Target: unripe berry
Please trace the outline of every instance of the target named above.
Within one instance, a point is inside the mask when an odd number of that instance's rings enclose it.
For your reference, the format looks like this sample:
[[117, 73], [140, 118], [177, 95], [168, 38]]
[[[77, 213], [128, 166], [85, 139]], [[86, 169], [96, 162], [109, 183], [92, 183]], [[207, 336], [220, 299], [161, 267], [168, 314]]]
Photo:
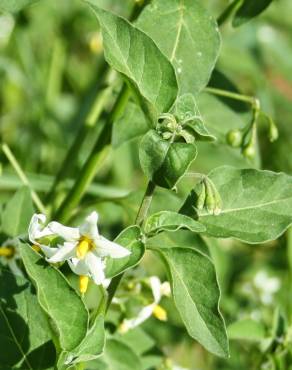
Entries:
[[250, 144], [248, 145], [247, 146], [243, 148], [242, 152], [243, 156], [249, 159], [253, 159], [255, 157], [256, 153], [256, 151], [254, 145]]
[[227, 133], [226, 138], [228, 144], [233, 147], [240, 147], [242, 143], [243, 137], [243, 135], [241, 131], [237, 129], [232, 129], [234, 130], [231, 130]]

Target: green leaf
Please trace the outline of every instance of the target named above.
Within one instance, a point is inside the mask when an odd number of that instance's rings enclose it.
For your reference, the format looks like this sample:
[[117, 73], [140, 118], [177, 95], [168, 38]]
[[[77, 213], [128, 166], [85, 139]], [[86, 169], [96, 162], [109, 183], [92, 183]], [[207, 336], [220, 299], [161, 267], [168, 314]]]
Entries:
[[112, 137], [112, 144], [114, 148], [116, 148], [130, 140], [137, 138], [145, 134], [149, 129], [145, 116], [142, 111], [140, 107], [136, 104], [129, 102], [125, 108], [124, 112], [118, 120], [114, 122], [113, 126]]
[[178, 87], [174, 70], [171, 64], [168, 60], [161, 52], [151, 38], [124, 19], [109, 12], [103, 10], [93, 5], [91, 5], [99, 21], [103, 38], [105, 57], [110, 66], [122, 74], [129, 81], [131, 86], [138, 97], [147, 116], [155, 121], [159, 113], [164, 112], [168, 112], [176, 99]]
[[217, 281], [215, 269], [213, 264], [209, 258], [200, 252], [192, 248], [173, 247], [175, 248], [168, 248], [154, 249], [161, 257], [167, 268], [169, 275], [174, 302], [189, 334], [204, 346], [207, 350], [216, 355], [224, 357], [228, 357], [228, 343], [224, 321], [219, 311], [218, 307], [220, 296], [220, 292]]
[[0, 0], [0, 11], [15, 12], [16, 12], [29, 5], [35, 3], [40, 0]]
[[192, 162], [196, 158], [197, 152], [195, 145], [182, 142], [172, 142], [162, 139], [160, 135], [154, 130], [150, 130], [142, 139], [139, 152], [139, 156], [142, 169], [148, 178], [157, 185], [167, 188], [173, 188], [175, 185], [185, 173]]
[[93, 324], [89, 329], [85, 337], [78, 347], [73, 350], [74, 351], [64, 353], [61, 358], [61, 361], [58, 363], [62, 362], [69, 366], [82, 362], [86, 362], [91, 361], [97, 358], [103, 352], [105, 341], [104, 318], [103, 314], [97, 315]]
[[14, 369], [17, 364], [22, 369], [47, 369], [53, 367], [55, 360], [55, 349], [50, 336], [50, 330], [47, 319], [38, 303], [36, 295], [32, 291], [32, 286], [26, 279], [20, 276], [13, 275], [11, 272], [0, 267], [0, 345], [2, 349], [0, 352], [0, 365], [1, 369]]
[[37, 290], [37, 295], [39, 302], [42, 307], [52, 320], [59, 337], [61, 348], [67, 351], [71, 351], [79, 345], [87, 333], [88, 321], [88, 313], [81, 299], [75, 291], [69, 284], [61, 272], [41, 258], [39, 254], [33, 251], [29, 245], [22, 244], [19, 249], [25, 267], [28, 274], [35, 283]]
[[145, 252], [145, 247], [141, 240], [141, 229], [137, 226], [130, 226], [121, 232], [114, 241], [118, 244], [126, 248], [131, 251], [130, 255], [126, 257], [117, 259], [109, 258], [107, 260], [105, 273], [107, 278], [111, 278], [132, 267], [138, 264], [142, 258]]
[[169, 211], [162, 211], [152, 215], [148, 217], [145, 223], [144, 230], [146, 234], [150, 235], [154, 235], [162, 231], [176, 231], [180, 229], [187, 229], [193, 232], [201, 232], [205, 231], [205, 227], [203, 225], [189, 217], [175, 212]]
[[273, 0], [244, 0], [240, 6], [237, 10], [234, 17], [232, 24], [235, 27], [241, 26], [243, 24], [247, 22], [261, 13], [271, 4]]
[[266, 335], [265, 334], [265, 329], [263, 325], [259, 322], [256, 321], [249, 318], [248, 318], [237, 321], [228, 326], [227, 330], [228, 332], [228, 336], [230, 339], [250, 341], [260, 341], [264, 339], [265, 339]]
[[126, 344], [127, 345], [134, 350], [137, 355], [141, 355], [146, 352], [147, 352], [152, 348], [155, 346], [155, 342], [153, 338], [152, 338], [144, 331], [139, 327], [136, 327], [131, 330], [130, 330], [126, 333], [117, 336], [119, 340]]
[[220, 36], [217, 25], [215, 21], [202, 6], [200, 1], [196, 0], [153, 0], [151, 4], [144, 9], [137, 22], [137, 26], [150, 36], [175, 67], [177, 77], [178, 81], [180, 94], [187, 93], [196, 94], [206, 86], [216, 62], [218, 56], [220, 45]]
[[198, 195], [198, 187], [196, 186], [187, 199], [182, 209], [182, 213], [193, 217], [206, 226], [206, 233], [210, 236], [225, 238], [232, 237], [251, 243], [261, 243], [278, 238], [292, 223], [292, 177], [282, 173], [276, 173], [269, 171], [263, 171], [252, 169], [238, 169], [227, 166], [223, 166], [214, 170], [208, 175], [215, 185], [222, 199], [222, 210], [220, 214], [216, 216], [208, 214], [205, 210], [201, 211], [196, 210], [195, 206]]
[[130, 347], [124, 343], [118, 340], [113, 338], [109, 338], [106, 342], [105, 352], [103, 358], [108, 365], [110, 370], [117, 370], [115, 369], [124, 370], [142, 370], [142, 365], [140, 359]]
[[179, 122], [182, 122], [183, 126], [188, 128], [194, 132], [197, 139], [208, 141], [212, 141], [217, 140], [215, 136], [211, 134], [205, 126], [201, 115], [198, 108], [194, 97], [190, 94], [184, 94], [178, 98], [177, 102], [176, 102], [174, 110]]
[[17, 236], [26, 232], [29, 225], [30, 220], [34, 212], [30, 191], [27, 187], [23, 187], [17, 191], [7, 204], [2, 215], [2, 231], [6, 234], [11, 237]]

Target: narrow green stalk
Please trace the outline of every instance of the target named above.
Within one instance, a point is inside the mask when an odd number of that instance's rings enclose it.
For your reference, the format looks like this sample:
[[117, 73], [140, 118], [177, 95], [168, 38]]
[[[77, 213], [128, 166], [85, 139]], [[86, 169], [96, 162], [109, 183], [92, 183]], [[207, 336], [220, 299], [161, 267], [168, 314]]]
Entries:
[[[135, 224], [140, 226], [143, 222], [147, 216], [150, 205], [152, 200], [156, 185], [151, 181], [149, 181], [143, 198], [141, 203], [136, 217]], [[108, 296], [106, 308], [106, 313], [108, 309], [119, 285], [124, 273], [121, 273], [113, 278], [108, 288]]]
[[57, 174], [51, 189], [47, 196], [46, 203], [50, 203], [53, 199], [56, 193], [58, 187], [62, 180], [66, 178], [70, 170], [75, 163], [76, 162], [76, 158], [85, 139], [88, 135], [90, 131], [94, 128], [95, 124], [98, 120], [105, 104], [112, 91], [112, 87], [108, 87], [102, 91], [100, 95], [98, 95], [91, 110], [90, 111], [84, 124], [81, 125], [75, 137]]
[[123, 111], [129, 97], [130, 91], [125, 83], [111, 111], [108, 116], [107, 120], [91, 152], [78, 177], [78, 178], [73, 187], [66, 197], [57, 211], [53, 216], [54, 219], [57, 219], [62, 222], [66, 222], [70, 216], [71, 211], [76, 207], [84, 194], [88, 186], [92, 181], [101, 162], [102, 161], [110, 143], [113, 123]]
[[218, 26], [222, 26], [229, 18], [232, 15], [236, 8], [239, 4], [241, 0], [235, 0], [229, 4], [223, 11], [219, 17], [217, 18], [217, 22]]
[[232, 92], [225, 90], [217, 89], [219, 88], [206, 87], [204, 90], [204, 92], [210, 93], [215, 95], [224, 97], [240, 101], [249, 103], [253, 107], [258, 107], [258, 111], [260, 108], [260, 104], [258, 99], [254, 97], [250, 96], [248, 96]]
[[27, 177], [24, 172], [21, 168], [17, 160], [7, 144], [3, 144], [2, 147], [3, 152], [6, 156], [12, 166], [17, 174], [24, 185], [29, 187], [31, 194], [32, 199], [36, 206], [40, 212], [46, 214], [46, 209], [42, 202], [35, 191], [33, 190], [31, 185]]

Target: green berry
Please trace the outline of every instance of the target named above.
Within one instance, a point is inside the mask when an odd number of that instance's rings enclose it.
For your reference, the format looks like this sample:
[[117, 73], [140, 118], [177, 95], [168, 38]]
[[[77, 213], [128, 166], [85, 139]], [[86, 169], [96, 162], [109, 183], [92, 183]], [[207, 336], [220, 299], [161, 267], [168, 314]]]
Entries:
[[228, 132], [226, 138], [228, 144], [233, 147], [240, 147], [242, 143], [243, 137], [243, 135], [241, 131], [237, 129], [233, 129]]

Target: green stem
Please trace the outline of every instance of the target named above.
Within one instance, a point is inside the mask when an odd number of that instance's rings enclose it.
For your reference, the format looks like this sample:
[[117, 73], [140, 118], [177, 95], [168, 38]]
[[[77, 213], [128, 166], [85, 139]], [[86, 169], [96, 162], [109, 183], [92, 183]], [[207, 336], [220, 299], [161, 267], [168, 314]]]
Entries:
[[67, 176], [70, 170], [75, 163], [76, 162], [76, 158], [86, 137], [88, 136], [89, 132], [93, 130], [96, 122], [97, 122], [103, 109], [105, 103], [110, 95], [112, 91], [112, 87], [108, 87], [102, 91], [100, 95], [98, 95], [94, 103], [93, 107], [90, 111], [85, 122], [79, 129], [76, 135], [74, 140], [71, 145], [61, 166], [55, 178], [54, 182], [46, 200], [48, 204], [54, 199], [56, 192], [60, 184]]
[[3, 144], [2, 147], [3, 152], [6, 156], [12, 166], [17, 174], [24, 185], [29, 187], [31, 194], [32, 199], [36, 206], [40, 212], [46, 214], [46, 209], [42, 202], [35, 191], [33, 190], [31, 185], [27, 177], [22, 169], [19, 164], [17, 160], [10, 149], [7, 144]]
[[124, 109], [129, 97], [129, 89], [125, 83], [112, 109], [107, 118], [107, 120], [91, 152], [78, 177], [78, 178], [73, 187], [66, 197], [57, 211], [53, 216], [54, 219], [57, 219], [61, 222], [66, 222], [68, 219], [72, 210], [76, 207], [84, 194], [88, 186], [92, 181], [101, 162], [104, 158], [105, 151], [108, 149], [108, 144], [110, 144], [113, 122], [117, 119]]
[[233, 2], [228, 5], [217, 19], [217, 22], [218, 26], [222, 26], [229, 18], [233, 13], [236, 8], [239, 4], [241, 0], [234, 0]]
[[[149, 181], [144, 195], [138, 211], [136, 217], [135, 224], [140, 226], [143, 222], [147, 216], [150, 205], [152, 200], [156, 185], [151, 181]], [[108, 298], [106, 308], [106, 312], [108, 311], [109, 307], [118, 287], [122, 278], [124, 274], [125, 273], [121, 273], [113, 278], [108, 288]]]
[[232, 92], [225, 90], [217, 89], [219, 88], [206, 87], [204, 90], [204, 92], [210, 93], [215, 95], [224, 97], [240, 101], [249, 103], [253, 107], [257, 107], [258, 111], [260, 108], [260, 104], [258, 99], [254, 97]]

